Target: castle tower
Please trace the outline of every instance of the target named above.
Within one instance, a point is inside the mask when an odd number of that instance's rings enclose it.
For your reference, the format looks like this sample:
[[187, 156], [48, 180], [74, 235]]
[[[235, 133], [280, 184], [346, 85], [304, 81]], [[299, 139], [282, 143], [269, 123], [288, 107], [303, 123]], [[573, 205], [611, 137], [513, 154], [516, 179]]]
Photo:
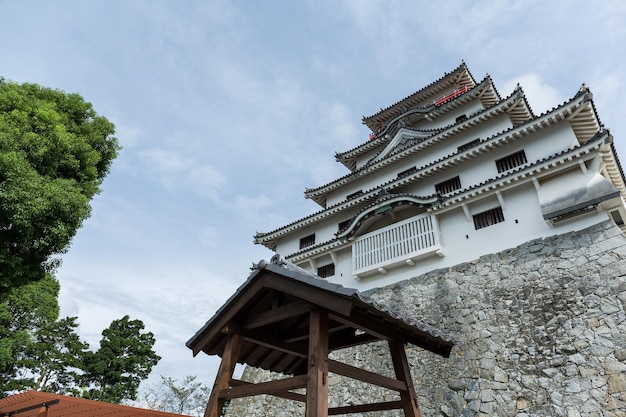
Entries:
[[363, 122], [372, 132], [367, 140], [352, 149], [335, 154], [336, 160], [348, 168], [348, 174], [327, 184], [306, 190], [305, 196], [321, 206], [321, 210], [268, 233], [257, 233], [254, 241], [278, 253], [288, 261], [339, 284], [364, 290], [385, 286], [436, 269], [455, 265], [535, 239], [580, 230], [609, 219], [626, 232], [625, 181], [609, 131], [602, 126], [595, 109], [591, 92], [584, 86], [569, 100], [540, 115], [533, 113], [520, 86], [503, 99], [488, 75], [478, 83], [463, 62], [459, 67], [422, 89], [371, 116], [363, 118]]
[[[470, 417], [589, 416], [622, 417], [626, 415], [626, 242], [625, 180], [610, 133], [600, 122], [590, 90], [584, 85], [570, 99], [540, 115], [533, 114], [520, 85], [503, 98], [489, 76], [477, 82], [463, 62], [458, 68], [402, 100], [362, 120], [372, 133], [357, 147], [334, 155], [350, 172], [332, 182], [306, 190], [305, 196], [321, 206], [319, 211], [270, 232], [257, 234], [254, 241], [275, 251], [286, 260], [333, 283], [356, 288], [405, 317], [417, 317], [456, 338], [449, 359], [444, 360], [416, 346], [406, 350], [423, 416]], [[393, 372], [384, 346], [372, 344], [333, 352], [333, 358], [383, 375]], [[338, 374], [329, 376], [330, 397], [354, 404], [389, 400], [389, 393], [354, 383]], [[242, 402], [232, 402], [226, 415], [301, 415], [302, 407], [272, 399], [252, 399]], [[243, 377], [248, 380], [263, 379], [262, 370], [247, 368]], [[377, 415], [389, 417], [399, 415], [383, 411]]]

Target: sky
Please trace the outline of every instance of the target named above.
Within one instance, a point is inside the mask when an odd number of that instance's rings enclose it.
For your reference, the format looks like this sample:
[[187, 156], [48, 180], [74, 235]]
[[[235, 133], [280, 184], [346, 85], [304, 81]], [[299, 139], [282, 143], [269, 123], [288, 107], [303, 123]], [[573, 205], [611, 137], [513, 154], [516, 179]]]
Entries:
[[143, 321], [156, 338], [155, 351], [162, 357], [151, 378], [197, 376], [197, 380], [211, 386], [220, 359], [201, 354], [194, 358], [185, 344], [249, 276], [251, 264], [274, 254], [253, 242], [254, 233], [270, 231], [321, 209], [303, 195], [305, 187], [317, 187], [347, 173], [347, 169], [334, 160], [334, 153], [351, 149], [368, 139], [369, 132], [360, 120], [415, 92], [465, 62], [478, 83], [489, 74], [504, 98], [520, 83], [536, 115], [573, 97], [583, 82], [591, 89], [601, 121], [611, 130], [623, 167], [626, 162], [626, 82], [626, 3], [619, 0], [522, 1], [282, 0], [151, 0], [0, 0], [0, 77], [17, 82], [30, 82], [79, 94], [116, 125], [116, 136], [123, 148], [92, 204], [92, 214], [76, 235], [56, 274], [61, 284], [62, 315], [78, 316], [80, 336], [96, 349], [103, 329], [126, 314]]

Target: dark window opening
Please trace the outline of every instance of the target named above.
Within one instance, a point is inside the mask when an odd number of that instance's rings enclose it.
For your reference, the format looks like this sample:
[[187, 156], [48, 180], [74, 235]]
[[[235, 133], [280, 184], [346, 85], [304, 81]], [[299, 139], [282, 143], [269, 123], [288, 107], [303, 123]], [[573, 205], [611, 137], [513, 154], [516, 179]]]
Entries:
[[341, 232], [347, 229], [350, 225], [352, 221], [352, 219], [351, 219], [340, 222], [338, 225], [338, 231]]
[[504, 221], [504, 217], [501, 206], [493, 209], [477, 214], [473, 216], [474, 225], [476, 230], [490, 226]]
[[618, 210], [616, 210], [611, 212], [612, 217], [614, 221], [617, 226], [624, 226], [624, 221]]
[[416, 167], [412, 167], [408, 169], [398, 173], [396, 178], [400, 178], [405, 177], [417, 172], [417, 168]]
[[358, 191], [348, 195], [347, 198], [348, 200], [351, 199], [355, 198], [364, 193], [362, 192], [364, 191], [360, 190]]
[[467, 115], [465, 114], [463, 114], [459, 116], [456, 119], [456, 123], [463, 122], [461, 121], [467, 120]]
[[461, 188], [460, 176], [455, 177], [441, 183], [435, 184], [435, 189], [436, 193], [441, 194], [447, 194], [452, 192]]
[[462, 152], [471, 148], [477, 145], [481, 142], [480, 138], [477, 138], [467, 143], [462, 145], [457, 148], [459, 152]]
[[336, 264], [332, 263], [319, 267], [317, 270], [317, 275], [322, 278], [326, 278], [335, 275], [335, 265]]
[[309, 235], [300, 239], [300, 249], [302, 249], [311, 246], [315, 244], [315, 234], [310, 234], [312, 235]]
[[528, 162], [524, 151], [522, 150], [515, 153], [507, 156], [496, 161], [496, 165], [499, 173], [507, 171], [524, 164]]

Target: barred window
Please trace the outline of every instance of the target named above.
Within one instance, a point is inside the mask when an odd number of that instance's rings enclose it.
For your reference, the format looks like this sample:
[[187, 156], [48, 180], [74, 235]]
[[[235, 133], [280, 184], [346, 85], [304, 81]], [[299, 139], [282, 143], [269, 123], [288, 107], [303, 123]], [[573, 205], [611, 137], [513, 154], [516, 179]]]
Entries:
[[501, 207], [496, 207], [496, 208], [477, 214], [473, 216], [474, 225], [476, 230], [490, 226], [504, 221], [504, 217], [503, 212]]
[[351, 199], [358, 197], [360, 195], [364, 193], [362, 192], [364, 191], [360, 190], [348, 195], [347, 198], [348, 200]]
[[460, 176], [455, 177], [440, 183], [435, 184], [435, 192], [442, 194], [447, 194], [452, 192], [461, 188]]
[[405, 177], [414, 173], [417, 172], [417, 168], [416, 167], [412, 167], [408, 169], [398, 173], [396, 178], [400, 178]]
[[347, 229], [351, 223], [352, 221], [352, 219], [348, 219], [348, 220], [343, 221], [338, 224], [338, 232], [341, 232]]
[[300, 249], [302, 249], [311, 246], [315, 244], [315, 234], [310, 234], [312, 235], [309, 235], [300, 239]]
[[326, 265], [322, 266], [317, 269], [317, 275], [321, 277], [322, 278], [326, 278], [335, 275], [335, 263], [331, 263]]
[[527, 163], [527, 159], [524, 150], [520, 151], [495, 161], [499, 173], [507, 171], [524, 164]]
[[477, 138], [473, 140], [460, 146], [457, 148], [459, 152], [462, 152], [471, 148], [477, 145], [481, 142], [480, 138]]

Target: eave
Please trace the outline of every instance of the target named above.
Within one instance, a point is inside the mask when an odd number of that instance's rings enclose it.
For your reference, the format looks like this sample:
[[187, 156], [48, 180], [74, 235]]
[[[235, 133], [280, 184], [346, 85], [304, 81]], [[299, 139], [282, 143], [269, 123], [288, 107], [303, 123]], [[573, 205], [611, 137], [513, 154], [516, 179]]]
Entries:
[[[482, 182], [448, 195], [440, 206], [432, 209], [432, 211], [447, 211], [465, 203], [469, 200], [474, 200], [482, 195], [486, 196], [496, 191], [503, 191], [509, 188], [517, 186], [522, 183], [529, 182], [547, 175], [552, 175], [560, 171], [566, 170], [579, 164], [579, 160], [584, 159], [588, 154], [591, 159], [595, 153], [602, 153], [611, 147], [612, 138], [607, 130], [599, 132], [591, 139], [584, 144], [567, 149], [559, 153], [522, 166]], [[611, 159], [615, 159], [614, 153]]]
[[386, 108], [369, 117], [363, 117], [362, 121], [372, 132], [376, 133], [391, 119], [397, 116], [403, 112], [403, 108], [410, 108], [423, 105], [428, 102], [433, 101], [454, 86], [466, 86], [470, 88], [476, 84], [474, 79], [463, 61], [459, 67], [423, 88]]
[[[475, 85], [465, 93], [439, 106], [430, 105], [426, 107], [410, 108], [403, 108], [403, 111], [393, 118], [388, 121], [375, 138], [364, 143], [348, 151], [335, 154], [335, 159], [354, 172], [356, 169], [356, 160], [360, 156], [375, 149], [385, 147], [391, 140], [399, 130], [398, 124], [401, 119], [409, 119], [409, 123], [415, 123], [416, 120], [410, 121], [412, 119], [419, 118], [433, 120], [451, 110], [474, 99], [479, 98], [486, 108], [493, 106], [498, 103], [501, 99], [490, 77], [486, 76], [480, 83]], [[446, 129], [444, 127], [437, 130]]]
[[[351, 208], [363, 206], [376, 198], [380, 189], [383, 188], [389, 192], [444, 170], [496, 148], [523, 138], [547, 127], [565, 121], [572, 115], [579, 115], [584, 113], [578, 110], [592, 111], [594, 106], [585, 106], [591, 99], [590, 95], [582, 95], [576, 96], [567, 102], [525, 123], [511, 128], [483, 140], [472, 148], [454, 153], [421, 167], [413, 174], [400, 178], [396, 178], [365, 191], [362, 195], [352, 200], [344, 201], [275, 230], [267, 233], [256, 233], [254, 242], [275, 250], [277, 241], [302, 228]], [[443, 133], [435, 137], [416, 144], [379, 162], [369, 169], [377, 170], [400, 159], [407, 157], [426, 148], [431, 145], [433, 140], [444, 140], [439, 137], [447, 133]], [[616, 176], [622, 172], [618, 162], [614, 162], [611, 166]], [[597, 131], [588, 137], [578, 137], [579, 143], [584, 143], [598, 133]], [[469, 122], [474, 118], [470, 118], [465, 122]], [[481, 117], [482, 113], [475, 116]]]
[[[552, 175], [556, 172], [566, 170], [578, 165], [578, 161], [588, 156], [597, 153], [601, 154], [606, 168], [610, 166], [610, 171], [615, 172], [617, 177], [609, 179], [619, 189], [623, 197], [626, 197], [624, 178], [619, 169], [619, 161], [616, 156], [611, 136], [608, 131], [602, 131], [586, 143], [520, 167], [479, 183], [447, 195], [427, 209], [428, 212], [439, 213], [449, 211], [478, 198], [485, 197], [499, 191], [505, 190], [547, 175]], [[317, 245], [313, 248], [286, 255], [285, 259], [295, 263], [317, 256], [320, 256], [330, 251], [335, 251], [351, 244], [342, 238], [350, 233], [350, 229], [346, 229], [335, 238]], [[381, 203], [376, 202], [366, 207], [354, 217], [353, 225], [363, 213], [369, 212]], [[390, 194], [390, 201], [406, 199], [409, 194]], [[413, 196], [421, 201], [424, 197]]]
[[[411, 143], [411, 146], [419, 146], [419, 150], [422, 150], [437, 143], [498, 115], [504, 112], [513, 111], [515, 115], [515, 120], [519, 121], [523, 120], [522, 113], [526, 110], [527, 121], [533, 117], [530, 108], [527, 104], [523, 91], [518, 87], [509, 97], [482, 111], [461, 122], [456, 123], [434, 134], [430, 137], [421, 140], [417, 143]], [[323, 207], [325, 206], [326, 196], [328, 193], [378, 170], [389, 164], [391, 160], [395, 161], [398, 159], [390, 157], [397, 154], [405, 154], [395, 151], [386, 158], [371, 164], [367, 165], [332, 182], [313, 189], [307, 189], [304, 196], [311, 199]], [[453, 105], [456, 99], [448, 104]], [[460, 96], [457, 101], [464, 97]]]
[[[376, 340], [395, 340], [421, 347], [447, 358], [454, 344], [452, 337], [427, 324], [384, 306], [356, 290], [328, 282], [275, 256], [270, 263], [260, 261], [246, 281], [186, 344], [196, 356], [200, 352], [224, 357], [229, 335], [236, 334], [242, 338], [242, 344], [236, 355], [236, 362], [276, 372], [295, 375], [306, 374], [308, 364], [306, 351], [302, 347], [309, 346], [308, 318], [311, 311], [325, 311], [329, 316], [328, 349], [333, 350], [369, 343]], [[372, 336], [364, 339], [362, 333]]]

